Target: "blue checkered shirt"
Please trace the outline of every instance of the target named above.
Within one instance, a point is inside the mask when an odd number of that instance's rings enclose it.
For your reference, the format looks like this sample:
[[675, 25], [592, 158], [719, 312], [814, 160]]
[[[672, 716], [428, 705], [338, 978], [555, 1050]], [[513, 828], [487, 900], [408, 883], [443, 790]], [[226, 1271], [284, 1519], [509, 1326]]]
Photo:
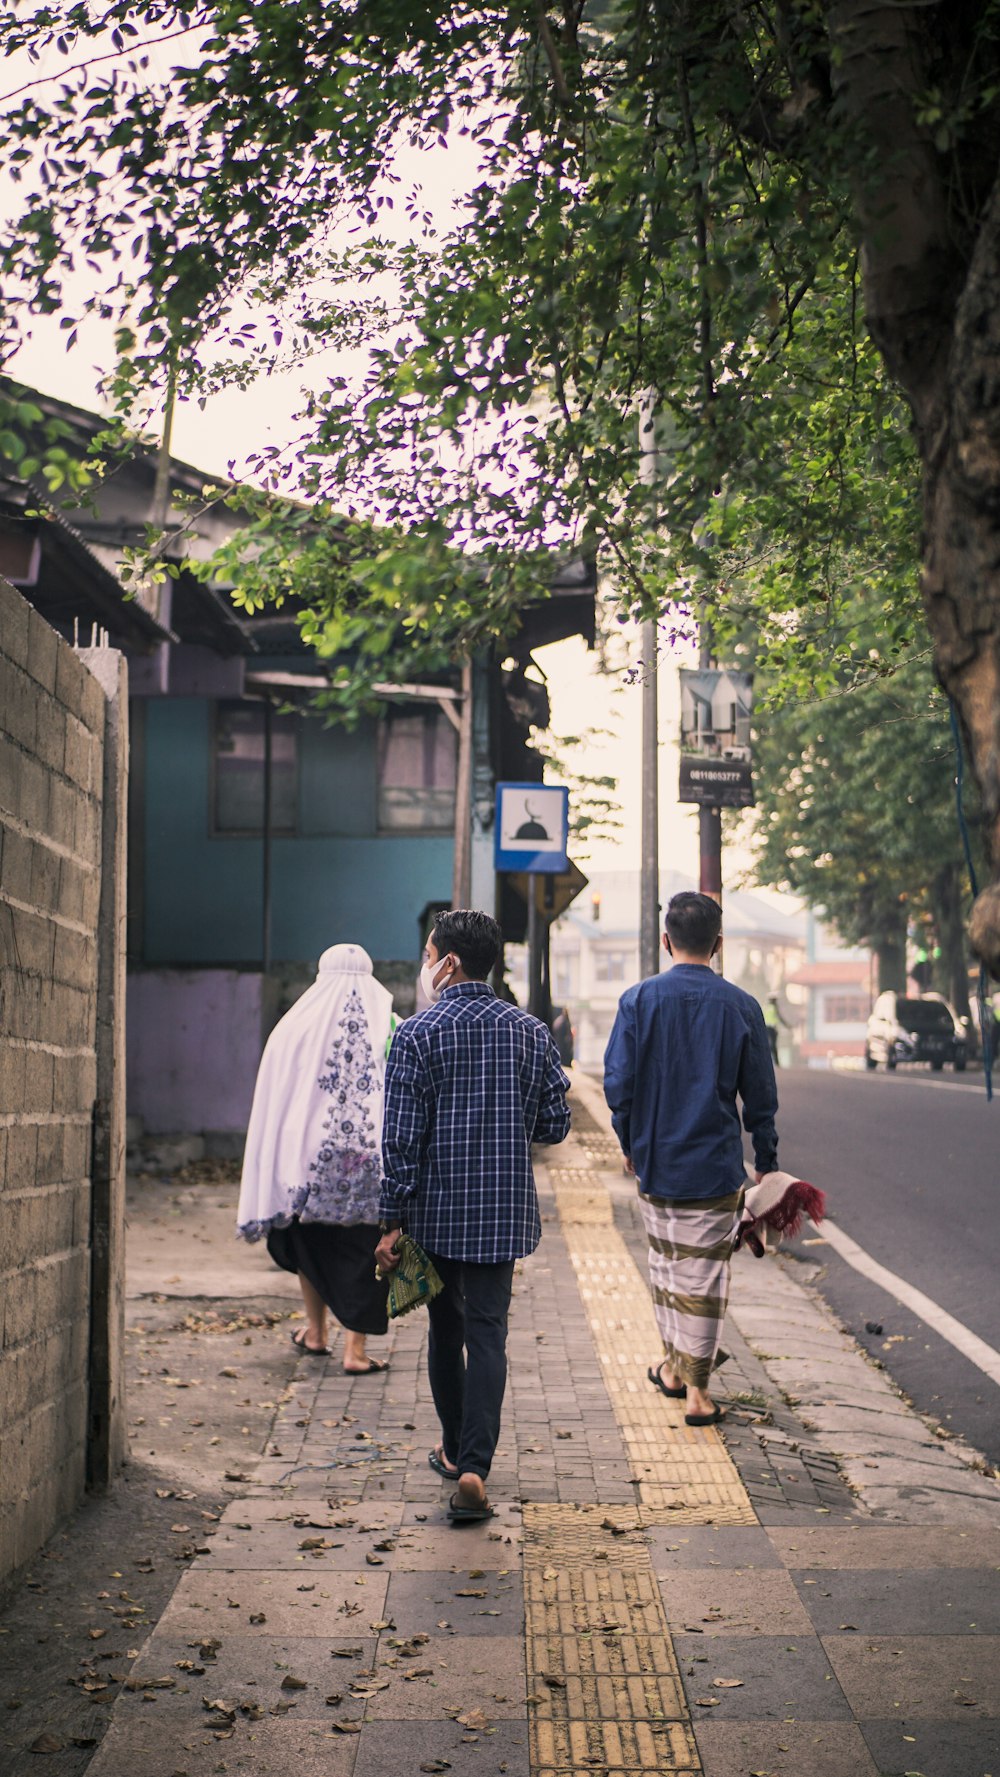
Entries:
[[549, 1032], [537, 1019], [499, 999], [485, 982], [462, 982], [446, 989], [436, 1004], [401, 1025], [394, 1036], [386, 1067], [381, 1218], [400, 1223], [428, 1252], [476, 1263], [500, 1263], [531, 1253], [542, 1233], [530, 1153], [531, 1143], [556, 1144], [569, 1133], [568, 1083]]

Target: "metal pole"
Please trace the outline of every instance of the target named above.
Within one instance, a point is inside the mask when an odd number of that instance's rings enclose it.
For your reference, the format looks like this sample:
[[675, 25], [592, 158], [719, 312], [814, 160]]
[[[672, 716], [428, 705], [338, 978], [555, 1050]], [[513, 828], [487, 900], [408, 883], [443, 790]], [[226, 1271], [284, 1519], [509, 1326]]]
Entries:
[[468, 908], [471, 898], [471, 823], [472, 801], [472, 723], [473, 719], [472, 664], [468, 658], [462, 666], [462, 695], [456, 784], [452, 908]]
[[[699, 887], [701, 892], [716, 900], [722, 907], [722, 843], [721, 810], [716, 807], [699, 807], [699, 850], [700, 864]], [[713, 666], [713, 641], [711, 627], [703, 606], [700, 613], [699, 632], [699, 665], [707, 669]], [[715, 957], [713, 966], [721, 975], [723, 967], [721, 946]]]
[[262, 973], [266, 978], [271, 968], [272, 878], [272, 709], [270, 699], [264, 699], [264, 741], [262, 851]]
[[[642, 977], [658, 974], [660, 966], [659, 888], [658, 875], [658, 729], [657, 688], [657, 625], [654, 617], [641, 624], [642, 680], [642, 752], [639, 968]], [[640, 477], [644, 485], [651, 486], [655, 483], [657, 467], [655, 444], [655, 391], [646, 389], [642, 398], [639, 421]]]
[[529, 873], [527, 938], [528, 944], [528, 988], [529, 998], [528, 1009], [537, 1019], [543, 1016], [543, 997], [541, 967], [541, 915], [538, 903], [537, 888], [537, 878]]

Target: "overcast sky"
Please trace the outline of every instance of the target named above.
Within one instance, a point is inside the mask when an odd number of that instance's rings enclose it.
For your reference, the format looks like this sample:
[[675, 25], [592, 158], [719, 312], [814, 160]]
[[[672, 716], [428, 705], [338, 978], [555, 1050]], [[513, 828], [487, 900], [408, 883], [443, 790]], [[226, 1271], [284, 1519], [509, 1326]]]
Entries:
[[[625, 683], [625, 667], [639, 655], [636, 631], [616, 625], [608, 658], [613, 670], [602, 672], [600, 651], [590, 654], [579, 639], [541, 649], [538, 660], [549, 681], [554, 735], [570, 735], [592, 728], [610, 728], [612, 736], [592, 742], [569, 762], [580, 770], [617, 777], [622, 823], [615, 841], [594, 842], [584, 868], [638, 869], [640, 864], [641, 694], [639, 683]], [[203, 410], [193, 403], [180, 403], [174, 419], [173, 454], [214, 476], [239, 471], [242, 461], [268, 443], [283, 445], [291, 434], [304, 386], [318, 387], [331, 375], [362, 378], [367, 360], [364, 351], [328, 352], [294, 373], [272, 376], [245, 390], [233, 389], [212, 398]], [[78, 346], [67, 354], [56, 317], [37, 322], [34, 336], [8, 368], [21, 382], [90, 410], [100, 407], [99, 384], [112, 362], [110, 329], [93, 322], [81, 327]], [[677, 667], [694, 662], [691, 654], [665, 654], [660, 661], [658, 702], [660, 714], [659, 799], [661, 865], [698, 876], [697, 811], [677, 803], [679, 704]], [[424, 156], [419, 168], [423, 195], [441, 226], [475, 178], [473, 151], [465, 144]], [[724, 865], [724, 879], [731, 882], [749, 867], [749, 855], [741, 848], [730, 846]], [[5, 211], [18, 202], [18, 190], [0, 175], [0, 205]], [[171, 53], [165, 48], [153, 53], [157, 72], [167, 74]], [[52, 72], [62, 77], [67, 64], [53, 54]], [[8, 69], [2, 86], [8, 91], [17, 81]], [[31, 78], [49, 69], [32, 69]]]

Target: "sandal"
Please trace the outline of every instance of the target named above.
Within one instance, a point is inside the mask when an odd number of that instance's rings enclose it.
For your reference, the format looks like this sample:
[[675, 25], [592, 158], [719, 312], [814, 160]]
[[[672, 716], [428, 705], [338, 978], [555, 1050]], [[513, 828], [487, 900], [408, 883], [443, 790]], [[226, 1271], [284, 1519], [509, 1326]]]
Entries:
[[329, 1346], [313, 1347], [306, 1343], [306, 1329], [302, 1328], [290, 1334], [291, 1341], [300, 1353], [319, 1358], [325, 1358], [332, 1355], [332, 1350]]
[[368, 1358], [364, 1369], [350, 1369], [343, 1366], [343, 1375], [353, 1378], [362, 1377], [378, 1374], [382, 1374], [388, 1371], [389, 1365], [387, 1360], [377, 1360], [373, 1358]]
[[453, 1480], [457, 1479], [459, 1472], [457, 1466], [451, 1467], [447, 1466], [442, 1445], [428, 1452], [428, 1463], [432, 1470], [444, 1479]]
[[686, 1397], [687, 1391], [687, 1386], [682, 1384], [679, 1388], [667, 1387], [661, 1377], [662, 1364], [656, 1368], [650, 1367], [647, 1371], [648, 1380], [666, 1397], [672, 1399], [680, 1399]]
[[478, 1523], [486, 1521], [494, 1516], [494, 1509], [485, 1496], [481, 1502], [474, 1505], [462, 1504], [457, 1493], [450, 1498], [447, 1514], [449, 1522], [454, 1525], [466, 1523]]
[[727, 1413], [716, 1404], [711, 1414], [688, 1413], [684, 1417], [686, 1425], [694, 1427], [709, 1427], [721, 1423], [726, 1419]]

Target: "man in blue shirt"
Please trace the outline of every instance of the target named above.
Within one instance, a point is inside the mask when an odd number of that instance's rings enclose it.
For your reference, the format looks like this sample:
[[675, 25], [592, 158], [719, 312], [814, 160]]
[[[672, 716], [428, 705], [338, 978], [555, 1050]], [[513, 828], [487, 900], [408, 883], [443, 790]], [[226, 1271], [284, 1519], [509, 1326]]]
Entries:
[[531, 1163], [531, 1143], [557, 1144], [569, 1133], [568, 1083], [549, 1032], [537, 1019], [498, 998], [486, 981], [502, 946], [498, 923], [483, 912], [461, 910], [439, 915], [425, 950], [422, 981], [432, 1005], [397, 1029], [387, 1062], [383, 1139], [382, 1238], [375, 1252], [384, 1271], [394, 1269], [396, 1232], [402, 1227], [429, 1253], [445, 1287], [430, 1304], [429, 1379], [443, 1438], [428, 1460], [437, 1473], [458, 1483], [448, 1513], [454, 1524], [491, 1516], [485, 1487], [497, 1441], [506, 1379], [507, 1321], [515, 1260], [535, 1250], [542, 1231]]
[[710, 962], [721, 944], [721, 911], [709, 896], [686, 892], [673, 897], [666, 912], [664, 944], [674, 967], [625, 991], [605, 1053], [605, 1093], [627, 1165], [639, 1182], [640, 1202], [650, 1242], [650, 1271], [653, 1300], [667, 1357], [647, 1374], [655, 1387], [672, 1398], [686, 1398], [688, 1425], [714, 1424], [724, 1417], [707, 1392], [728, 1300], [729, 1263], [740, 1218], [745, 1177], [740, 1116], [752, 1140], [758, 1177], [777, 1167], [775, 1076], [764, 1021], [758, 1002], [714, 973]]

